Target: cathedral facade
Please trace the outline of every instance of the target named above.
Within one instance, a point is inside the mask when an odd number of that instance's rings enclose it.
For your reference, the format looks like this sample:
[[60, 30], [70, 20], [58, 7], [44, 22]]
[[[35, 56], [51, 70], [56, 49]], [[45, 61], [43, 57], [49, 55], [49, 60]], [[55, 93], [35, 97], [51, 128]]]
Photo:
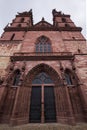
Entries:
[[33, 18], [32, 9], [28, 12], [18, 13], [11, 23], [7, 25], [4, 29], [4, 33], [2, 35], [0, 39], [0, 123], [6, 123], [14, 125], [30, 123], [49, 123], [53, 122], [70, 124], [74, 124], [80, 122], [87, 122], [87, 53], [86, 40], [81, 33], [82, 27], [77, 27], [71, 19], [69, 15], [61, 13], [63, 12], [58, 12], [54, 9], [52, 12], [53, 18], [53, 24], [48, 23], [44, 18], [39, 22], [35, 24], [33, 22]]

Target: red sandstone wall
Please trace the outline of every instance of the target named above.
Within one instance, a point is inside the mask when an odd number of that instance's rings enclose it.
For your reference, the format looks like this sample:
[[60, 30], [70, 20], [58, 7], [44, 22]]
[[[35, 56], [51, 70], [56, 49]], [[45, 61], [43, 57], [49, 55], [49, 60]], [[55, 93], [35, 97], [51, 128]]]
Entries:
[[76, 55], [75, 58], [75, 62], [76, 70], [77, 74], [80, 79], [81, 83], [86, 86], [86, 92], [87, 90], [87, 55]]
[[[37, 66], [38, 65], [43, 63], [49, 65], [50, 66], [55, 70], [57, 71], [55, 72], [59, 72], [58, 73], [61, 78], [61, 74], [60, 65], [59, 61], [28, 61], [27, 60], [26, 65], [25, 75], [27, 75], [30, 70], [34, 68], [33, 67]], [[71, 62], [67, 60], [66, 62], [66, 60], [62, 60], [61, 62], [64, 69], [64, 71], [67, 67], [68, 68], [72, 70], [72, 66]], [[15, 65], [14, 69], [17, 70], [15, 69], [20, 69], [20, 71], [23, 65], [23, 61], [19, 62], [18, 60], [15, 64]]]
[[58, 22], [58, 26], [61, 27], [65, 27], [65, 24], [69, 23], [67, 24], [71, 26], [71, 27], [75, 27], [75, 25], [69, 17], [64, 18], [66, 19], [66, 22], [63, 23], [62, 21], [62, 17], [57, 17], [56, 16], [55, 21]]
[[[81, 51], [81, 53], [85, 53], [87, 52], [86, 41], [85, 41], [83, 36], [79, 33], [81, 32], [70, 32], [62, 31], [64, 32], [52, 31], [28, 31], [25, 35], [24, 37], [24, 32], [20, 31], [22, 32], [16, 32], [15, 38], [13, 39], [17, 40], [19, 39], [23, 40], [22, 42], [18, 42], [13, 40], [14, 41], [7, 42], [9, 41], [5, 41], [5, 44], [3, 44], [4, 42], [2, 41], [0, 45], [0, 56], [8, 56], [13, 55], [14, 52], [19, 52], [17, 51], [26, 52], [35, 52], [35, 45], [37, 38], [43, 35], [49, 38], [51, 41], [53, 52], [69, 52], [78, 53], [78, 49], [82, 50]], [[7, 67], [9, 62], [9, 58], [6, 57], [4, 61], [2, 58], [0, 58], [1, 62], [0, 69], [1, 71], [0, 70], [1, 76], [3, 71], [5, 74], [5, 69]], [[3, 41], [5, 38], [5, 40], [9, 40], [11, 35], [12, 35], [13, 31], [12, 33], [10, 32], [6, 32], [6, 34], [4, 33], [5, 36], [2, 37]], [[71, 37], [74, 37], [74, 35], [76, 39], [77, 38], [79, 39], [75, 40]], [[5, 64], [5, 67], [3, 65], [1, 64]], [[59, 63], [55, 63], [53, 64], [58, 64]], [[68, 62], [66, 61], [67, 63], [65, 64], [68, 64]], [[32, 64], [34, 63], [33, 61]], [[56, 65], [52, 65], [54, 66]], [[31, 62], [30, 63], [31, 65]]]
[[11, 43], [7, 42], [3, 43], [1, 41], [0, 46], [0, 76], [3, 77], [5, 76], [7, 72], [7, 68], [10, 62], [10, 56], [12, 56], [14, 52], [18, 52], [19, 51], [21, 47], [21, 43], [17, 42], [19, 43]]
[[79, 77], [80, 82], [78, 83], [82, 84], [79, 86], [81, 86], [81, 90], [84, 96], [84, 98], [87, 106], [87, 55], [76, 55], [75, 58], [75, 63], [77, 76]]
[[15, 40], [23, 40], [24, 39], [24, 35], [25, 33], [26, 32], [22, 31], [17, 32], [19, 31], [13, 31], [11, 32], [5, 32], [0, 39], [1, 40], [10, 40], [12, 35], [15, 34], [14, 39]]
[[[85, 41], [83, 36], [79, 33], [81, 32], [64, 32], [66, 31], [59, 33], [61, 32], [53, 31], [30, 31], [32, 32], [27, 32], [25, 38], [24, 37], [24, 41], [21, 51], [24, 52], [34, 52], [35, 50], [35, 45], [37, 38], [43, 35], [47, 37], [51, 40], [53, 52], [67, 52], [67, 51], [69, 52], [78, 53], [78, 49], [81, 49], [81, 52], [84, 53], [87, 51], [86, 45], [86, 41]], [[72, 38], [75, 37], [75, 40]]]

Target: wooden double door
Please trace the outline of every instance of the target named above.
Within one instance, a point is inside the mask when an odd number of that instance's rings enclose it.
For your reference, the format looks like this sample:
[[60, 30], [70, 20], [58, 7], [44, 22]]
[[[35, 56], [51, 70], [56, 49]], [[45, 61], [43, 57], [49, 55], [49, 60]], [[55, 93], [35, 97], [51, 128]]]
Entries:
[[30, 123], [43, 123], [52, 122], [56, 122], [56, 114], [55, 101], [54, 90], [54, 86], [50, 85], [46, 85], [42, 84], [44, 85], [36, 85], [32, 86], [31, 97], [30, 109], [29, 120]]

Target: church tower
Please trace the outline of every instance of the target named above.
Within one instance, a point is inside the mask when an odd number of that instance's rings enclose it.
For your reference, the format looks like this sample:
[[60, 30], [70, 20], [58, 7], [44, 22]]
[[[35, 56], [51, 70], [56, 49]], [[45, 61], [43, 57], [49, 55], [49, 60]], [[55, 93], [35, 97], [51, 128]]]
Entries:
[[71, 19], [70, 16], [61, 12], [57, 12], [55, 9], [52, 11], [53, 19], [53, 24], [48, 23], [44, 18], [39, 22], [35, 24], [33, 22], [33, 18], [32, 9], [28, 12], [18, 13], [11, 23], [6, 26], [2, 35], [0, 39], [0, 123], [5, 123], [15, 125], [30, 123], [50, 123], [52, 122], [70, 124], [75, 124], [81, 122], [87, 122], [87, 51], [86, 40], [81, 33], [82, 27], [77, 27]]

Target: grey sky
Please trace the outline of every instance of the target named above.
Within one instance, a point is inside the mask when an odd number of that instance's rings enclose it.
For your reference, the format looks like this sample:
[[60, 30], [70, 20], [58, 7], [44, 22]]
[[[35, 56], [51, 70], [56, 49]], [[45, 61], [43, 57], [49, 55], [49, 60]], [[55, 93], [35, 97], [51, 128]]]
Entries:
[[14, 16], [18, 13], [16, 12], [30, 11], [28, 10], [33, 9], [33, 17], [34, 23], [36, 23], [40, 21], [42, 17], [44, 17], [46, 21], [50, 22], [51, 24], [52, 22], [52, 9], [54, 9], [54, 7], [57, 11], [61, 11], [66, 14], [70, 14], [71, 16], [71, 18], [77, 26], [79, 26], [83, 28], [82, 34], [86, 37], [87, 33], [86, 35], [86, 10], [87, 12], [86, 8], [87, 0], [0, 0], [0, 19], [1, 17], [0, 22], [0, 36], [3, 32], [3, 28], [9, 23], [11, 23], [12, 19], [16, 17]]

